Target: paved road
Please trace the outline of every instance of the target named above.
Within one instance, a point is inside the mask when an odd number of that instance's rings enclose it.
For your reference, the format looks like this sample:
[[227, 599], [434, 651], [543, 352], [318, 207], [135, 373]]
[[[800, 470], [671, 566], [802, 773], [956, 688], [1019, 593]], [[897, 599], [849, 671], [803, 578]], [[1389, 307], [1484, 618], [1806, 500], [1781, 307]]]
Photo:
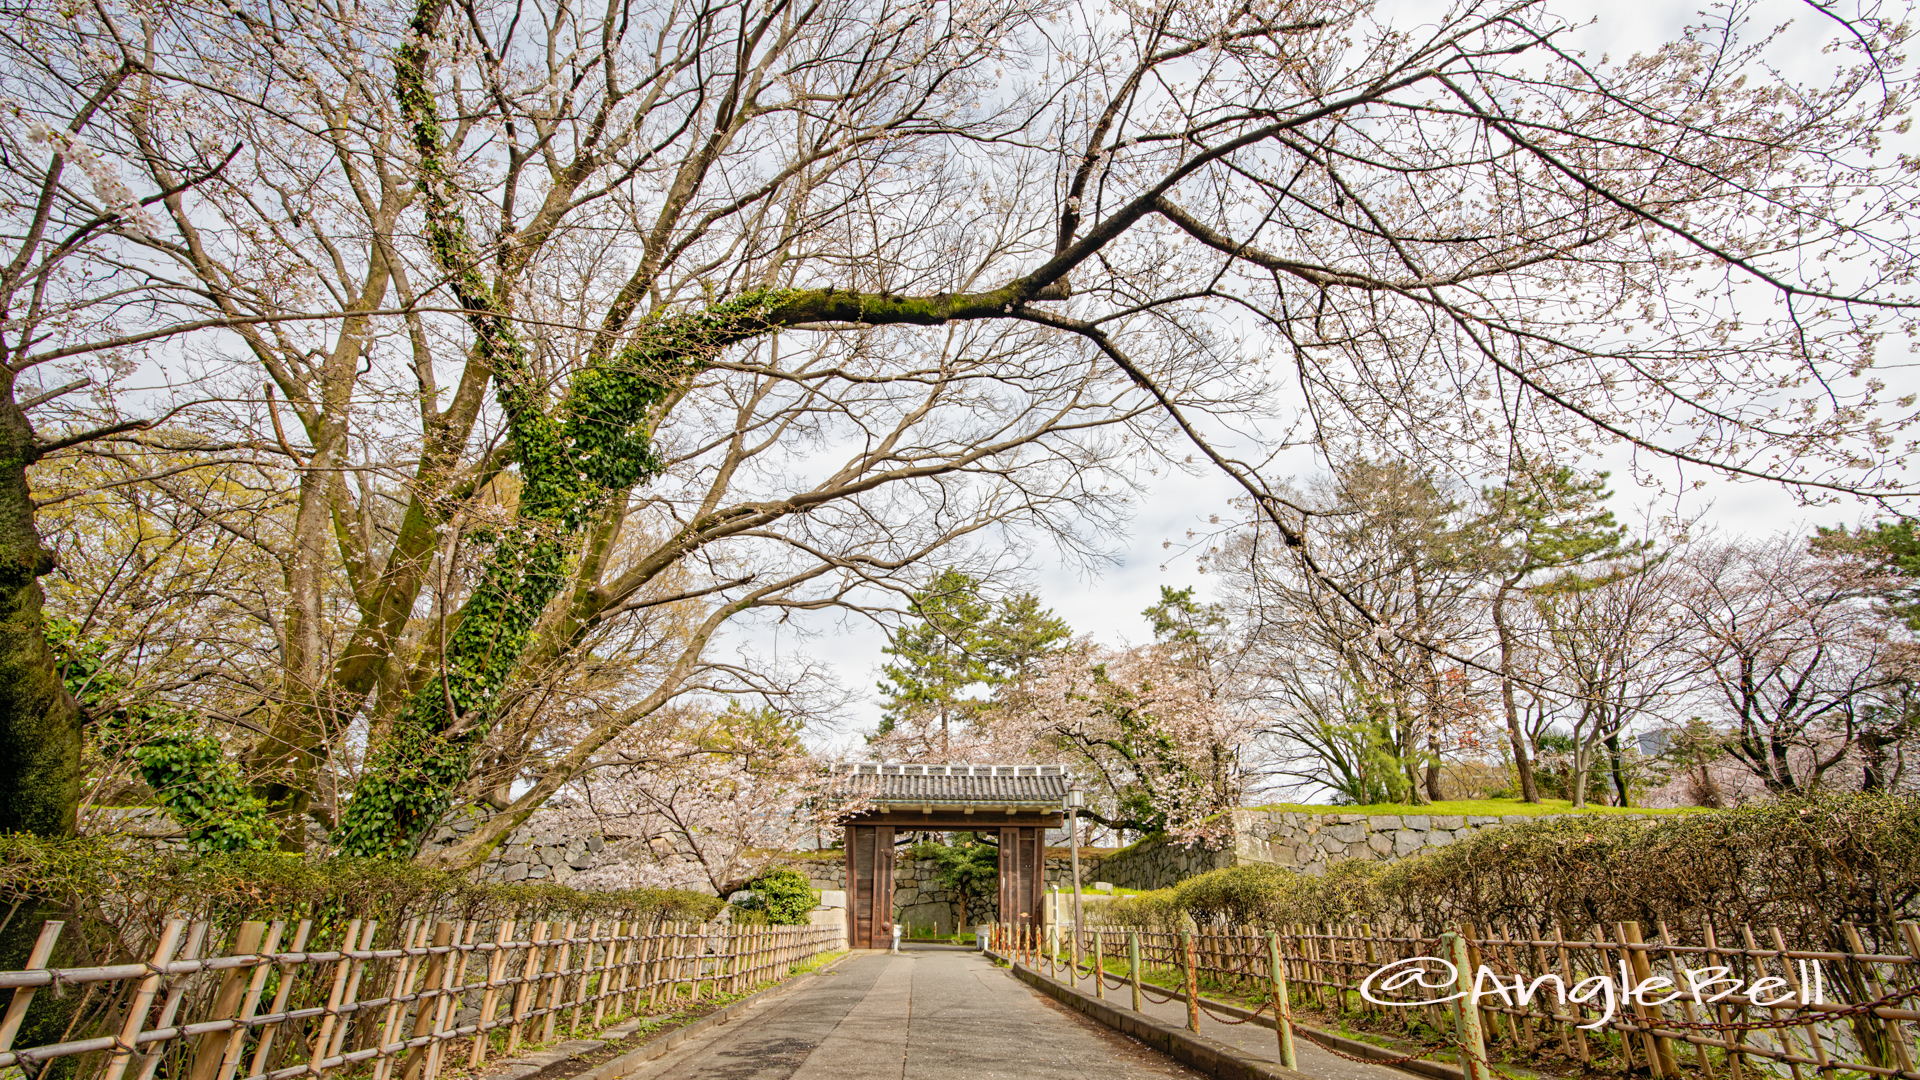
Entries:
[[682, 1046], [631, 1075], [630, 1080], [1040, 1080], [1191, 1078], [1200, 1075], [1039, 995], [973, 951], [909, 950], [900, 955], [858, 954], [771, 1003]]

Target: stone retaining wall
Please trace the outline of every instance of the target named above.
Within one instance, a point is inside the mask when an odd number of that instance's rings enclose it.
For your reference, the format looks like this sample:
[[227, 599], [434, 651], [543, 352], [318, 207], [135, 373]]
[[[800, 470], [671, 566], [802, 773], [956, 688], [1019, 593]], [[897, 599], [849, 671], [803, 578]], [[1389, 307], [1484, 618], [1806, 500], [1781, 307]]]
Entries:
[[1100, 865], [1100, 878], [1122, 888], [1161, 889], [1210, 870], [1250, 863], [1265, 863], [1310, 874], [1323, 874], [1331, 863], [1354, 858], [1389, 861], [1450, 845], [1483, 828], [1567, 815], [1468, 816], [1407, 814], [1385, 815], [1287, 810], [1233, 810], [1234, 842], [1217, 850], [1181, 846], [1159, 841], [1145, 841], [1107, 857]]
[[[541, 881], [563, 884], [576, 874], [597, 868], [604, 858], [611, 863], [618, 857], [606, 851], [608, 838], [598, 833], [571, 833], [550, 817], [537, 812], [502, 844], [480, 868], [481, 875], [490, 880], [506, 882]], [[460, 815], [437, 829], [426, 842], [425, 850], [434, 850], [454, 845], [471, 833], [482, 820], [475, 816]]]

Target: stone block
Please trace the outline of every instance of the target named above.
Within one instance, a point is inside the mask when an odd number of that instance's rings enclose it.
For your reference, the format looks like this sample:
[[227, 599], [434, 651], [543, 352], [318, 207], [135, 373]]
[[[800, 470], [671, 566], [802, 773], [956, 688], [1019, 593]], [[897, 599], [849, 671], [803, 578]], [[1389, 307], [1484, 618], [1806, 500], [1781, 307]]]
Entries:
[[603, 851], [605, 846], [605, 840], [603, 836], [597, 834], [586, 839], [586, 846], [588, 850], [597, 853]]
[[1369, 827], [1376, 831], [1387, 831], [1396, 830], [1402, 827], [1402, 818], [1398, 815], [1380, 815], [1369, 818]]
[[1435, 830], [1427, 834], [1427, 846], [1434, 847], [1448, 846], [1454, 842], [1455, 837], [1453, 833], [1445, 830]]
[[1379, 857], [1388, 857], [1392, 855], [1394, 847], [1394, 843], [1391, 837], [1386, 832], [1375, 832], [1368, 837], [1367, 846]]
[[1403, 829], [1395, 833], [1393, 839], [1393, 849], [1395, 856], [1404, 856], [1417, 851], [1427, 844], [1427, 833], [1408, 829]]
[[1472, 816], [1467, 819], [1466, 823], [1467, 825], [1476, 827], [1501, 824], [1501, 819], [1497, 816]]
[[1366, 834], [1364, 826], [1356, 823], [1342, 822], [1331, 826], [1324, 830], [1325, 835], [1334, 840], [1344, 844], [1348, 844], [1363, 840]]
[[1425, 815], [1402, 815], [1402, 821], [1405, 828], [1424, 831], [1432, 827], [1431, 819]]
[[551, 875], [550, 867], [543, 865], [532, 865], [527, 868], [527, 878], [535, 880], [541, 880], [549, 878]]
[[529, 868], [525, 863], [517, 862], [507, 866], [501, 878], [506, 881], [517, 881], [525, 879], [529, 876]]
[[1466, 819], [1458, 815], [1437, 815], [1432, 817], [1432, 827], [1439, 829], [1457, 829], [1466, 826]]
[[1499, 818], [1501, 823], [1507, 825], [1524, 824], [1530, 820], [1527, 816], [1521, 815], [1504, 815]]
[[847, 894], [845, 890], [835, 889], [822, 889], [817, 906], [821, 908], [839, 908], [844, 909], [847, 905]]

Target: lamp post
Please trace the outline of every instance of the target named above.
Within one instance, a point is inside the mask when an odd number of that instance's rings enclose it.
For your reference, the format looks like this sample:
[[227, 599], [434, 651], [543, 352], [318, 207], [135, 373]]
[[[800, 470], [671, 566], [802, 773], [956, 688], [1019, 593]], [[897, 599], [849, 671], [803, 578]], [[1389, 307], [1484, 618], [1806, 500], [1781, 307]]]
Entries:
[[1069, 783], [1064, 803], [1068, 816], [1070, 853], [1074, 908], [1073, 945], [1071, 952], [1077, 975], [1080, 934], [1083, 925], [1082, 895], [1078, 851], [1077, 812], [1085, 806], [1085, 792], [1075, 779]]

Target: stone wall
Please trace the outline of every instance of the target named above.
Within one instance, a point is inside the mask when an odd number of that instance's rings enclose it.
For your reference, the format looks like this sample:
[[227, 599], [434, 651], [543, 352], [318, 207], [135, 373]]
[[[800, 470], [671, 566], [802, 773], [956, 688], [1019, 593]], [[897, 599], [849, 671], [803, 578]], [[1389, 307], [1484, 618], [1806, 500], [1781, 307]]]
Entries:
[[1211, 870], [1249, 863], [1266, 863], [1310, 874], [1322, 874], [1331, 863], [1356, 858], [1385, 862], [1450, 845], [1482, 828], [1541, 819], [1522, 815], [1480, 816], [1406, 814], [1386, 815], [1288, 810], [1233, 810], [1234, 842], [1217, 850], [1185, 847], [1158, 841], [1144, 841], [1105, 858], [1100, 865], [1101, 879], [1124, 888], [1157, 889]]
[[[618, 858], [607, 850], [607, 838], [598, 833], [579, 834], [566, 830], [552, 817], [537, 812], [510, 836], [481, 867], [481, 875], [490, 880], [507, 882], [542, 881], [563, 884], [577, 874], [599, 867], [603, 860], [613, 864]], [[425, 849], [432, 850], [451, 846], [463, 839], [477, 827], [480, 819], [474, 816], [458, 815], [450, 822], [439, 827], [428, 839]]]

